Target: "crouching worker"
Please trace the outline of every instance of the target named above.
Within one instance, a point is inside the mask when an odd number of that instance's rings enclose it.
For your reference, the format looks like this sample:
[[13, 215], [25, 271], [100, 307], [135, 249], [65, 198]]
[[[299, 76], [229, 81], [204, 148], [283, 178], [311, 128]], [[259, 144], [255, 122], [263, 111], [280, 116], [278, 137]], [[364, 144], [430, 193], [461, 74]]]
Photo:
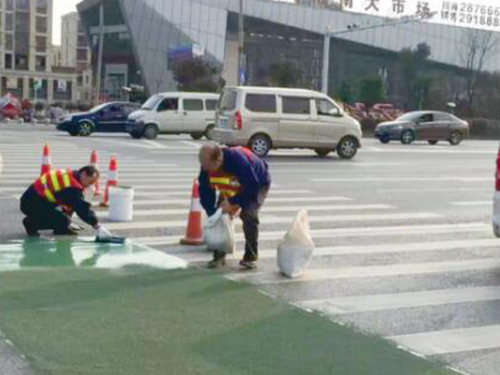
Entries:
[[25, 216], [23, 223], [28, 236], [39, 236], [39, 230], [53, 230], [54, 235], [77, 235], [77, 232], [70, 228], [71, 222], [71, 217], [74, 211], [86, 223], [94, 228], [97, 232], [98, 237], [103, 238], [111, 237], [110, 233], [99, 223], [95, 213], [91, 208], [91, 204], [85, 200], [83, 193], [86, 188], [94, 185], [99, 177], [99, 171], [92, 166], [86, 166], [75, 172], [69, 169], [55, 170], [44, 174], [33, 183], [25, 192], [21, 198], [20, 209]]
[[[201, 203], [208, 216], [212, 216], [216, 211], [217, 207], [221, 208], [223, 212], [234, 216], [240, 211], [240, 217], [243, 223], [243, 229], [246, 243], [244, 256], [239, 265], [246, 269], [255, 269], [258, 257], [259, 211], [269, 191], [271, 182], [267, 163], [252, 153], [249, 149], [242, 147], [222, 148], [216, 144], [211, 143], [205, 145], [200, 149], [199, 158], [201, 166], [201, 171], [199, 177], [199, 190]], [[216, 251], [215, 250], [213, 260], [208, 263], [209, 268], [218, 268], [225, 265], [225, 253]], [[219, 198], [215, 192], [219, 193]]]

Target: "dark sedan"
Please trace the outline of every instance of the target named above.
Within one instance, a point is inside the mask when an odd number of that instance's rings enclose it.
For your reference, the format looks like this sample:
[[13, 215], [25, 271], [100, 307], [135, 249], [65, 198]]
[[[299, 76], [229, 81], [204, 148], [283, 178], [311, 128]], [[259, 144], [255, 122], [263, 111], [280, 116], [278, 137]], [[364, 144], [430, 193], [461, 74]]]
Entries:
[[87, 112], [75, 113], [63, 117], [57, 126], [57, 130], [66, 131], [73, 136], [88, 136], [95, 132], [126, 132], [126, 126], [129, 114], [139, 109], [140, 105], [136, 103], [126, 102], [110, 102], [96, 106]]
[[375, 130], [375, 137], [379, 139], [382, 143], [388, 143], [392, 140], [396, 140], [400, 141], [404, 144], [410, 144], [417, 140], [424, 140], [434, 145], [441, 141], [447, 141], [452, 145], [458, 145], [469, 136], [469, 127], [468, 123], [448, 113], [433, 111], [415, 111], [406, 114], [393, 121], [380, 123]]

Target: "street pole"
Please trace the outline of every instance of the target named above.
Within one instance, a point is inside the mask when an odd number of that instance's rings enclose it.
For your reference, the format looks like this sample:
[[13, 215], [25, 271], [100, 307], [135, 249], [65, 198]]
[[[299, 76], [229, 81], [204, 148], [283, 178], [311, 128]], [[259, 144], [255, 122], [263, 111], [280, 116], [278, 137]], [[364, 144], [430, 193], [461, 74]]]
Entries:
[[328, 95], [328, 87], [329, 71], [330, 57], [330, 49], [331, 35], [330, 28], [327, 27], [327, 29], [324, 37], [323, 58], [322, 84], [322, 92], [327, 95]]
[[243, 76], [242, 76], [245, 69], [244, 45], [244, 19], [243, 12], [244, 0], [239, 0], [239, 5], [238, 28], [238, 77], [237, 81], [239, 86], [244, 84]]
[[94, 101], [94, 104], [98, 105], [101, 89], [101, 85], [102, 63], [103, 55], [104, 33], [104, 6], [102, 1], [100, 5], [99, 24], [99, 45], [97, 65], [96, 88], [96, 93]]

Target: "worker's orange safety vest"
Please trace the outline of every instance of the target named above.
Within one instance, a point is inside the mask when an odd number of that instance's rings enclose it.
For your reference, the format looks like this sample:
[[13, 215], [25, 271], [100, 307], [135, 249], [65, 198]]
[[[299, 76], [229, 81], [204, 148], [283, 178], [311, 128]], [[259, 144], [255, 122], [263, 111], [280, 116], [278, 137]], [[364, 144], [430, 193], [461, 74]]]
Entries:
[[216, 189], [219, 193], [221, 198], [229, 198], [233, 197], [238, 194], [241, 188], [240, 184], [237, 178], [230, 174], [223, 172], [209, 172], [209, 182], [212, 189]]
[[82, 191], [84, 190], [83, 186], [75, 179], [71, 170], [72, 169], [65, 169], [61, 170], [54, 170], [44, 174], [34, 182], [34, 187], [38, 195], [52, 203], [59, 204], [55, 196], [59, 192], [68, 188], [75, 188]]

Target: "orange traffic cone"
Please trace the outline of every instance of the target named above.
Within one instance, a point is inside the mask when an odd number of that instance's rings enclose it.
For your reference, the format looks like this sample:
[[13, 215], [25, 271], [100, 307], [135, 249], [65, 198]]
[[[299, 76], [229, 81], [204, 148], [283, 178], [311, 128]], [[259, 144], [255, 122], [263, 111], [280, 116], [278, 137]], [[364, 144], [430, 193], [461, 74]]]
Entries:
[[[99, 169], [98, 164], [98, 158], [97, 153], [94, 149], [91, 154], [90, 163], [90, 165], [96, 168], [97, 169]], [[97, 196], [101, 194], [100, 191], [100, 177], [96, 182], [94, 186], [94, 195]]]
[[46, 143], [43, 149], [43, 154], [41, 170], [41, 175], [45, 175], [43, 174], [48, 173], [51, 171], [51, 161], [49, 151], [49, 147]]
[[179, 242], [183, 245], [190, 245], [197, 246], [202, 244], [202, 227], [201, 223], [202, 219], [202, 208], [200, 203], [199, 194], [199, 186], [197, 180], [195, 179], [193, 184], [192, 193], [192, 198], [191, 207], [188, 219], [188, 223], [185, 238]]
[[118, 186], [117, 160], [116, 156], [112, 156], [110, 160], [105, 191], [103, 201], [101, 202], [101, 206], [103, 207], [107, 207], [108, 205], [109, 193], [109, 188], [112, 186]]

